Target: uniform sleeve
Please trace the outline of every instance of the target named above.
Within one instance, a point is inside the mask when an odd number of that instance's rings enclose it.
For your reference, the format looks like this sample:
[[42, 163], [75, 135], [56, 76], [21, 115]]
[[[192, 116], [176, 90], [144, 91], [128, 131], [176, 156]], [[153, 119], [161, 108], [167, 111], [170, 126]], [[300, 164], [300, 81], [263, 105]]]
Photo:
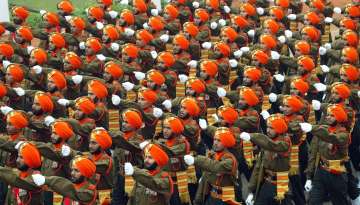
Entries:
[[32, 180], [28, 179], [29, 178], [21, 179], [18, 175], [18, 173], [10, 168], [4, 167], [0, 167], [0, 180], [12, 186], [31, 191], [38, 190], [39, 188], [34, 184]]
[[110, 161], [109, 163], [109, 159], [103, 159], [105, 160], [100, 160], [95, 162], [96, 168], [96, 172], [101, 174], [102, 175], [107, 175], [106, 171], [107, 173], [109, 166]]
[[226, 159], [222, 161], [213, 160], [208, 158], [204, 156], [196, 156], [195, 159], [194, 163], [196, 167], [198, 167], [204, 171], [206, 171], [214, 173], [220, 173], [218, 174], [225, 173], [231, 173], [234, 165], [233, 159], [229, 158]]
[[155, 177], [148, 174], [144, 169], [140, 169], [136, 167], [134, 167], [134, 172], [133, 177], [136, 182], [141, 184], [146, 187], [156, 192], [163, 194], [170, 194], [171, 190], [171, 185], [169, 177]]
[[256, 160], [256, 163], [252, 173], [249, 181], [248, 188], [250, 193], [255, 193], [257, 187], [257, 183], [259, 179], [260, 171], [262, 160]]
[[252, 142], [259, 146], [263, 149], [274, 152], [284, 152], [288, 151], [289, 147], [289, 145], [287, 142], [283, 141], [274, 141], [272, 140], [267, 136], [263, 134], [257, 133], [253, 133], [255, 134], [250, 134], [251, 136], [251, 142]]
[[349, 133], [344, 130], [340, 133], [330, 133], [327, 128], [327, 126], [315, 126], [311, 132], [321, 140], [330, 143], [340, 145], [345, 145], [348, 143], [349, 139]]
[[59, 152], [55, 151], [54, 148], [51, 143], [35, 142], [33, 142], [41, 154], [43, 156], [53, 161], [60, 162], [63, 160], [63, 159]]
[[311, 179], [313, 177], [316, 166], [316, 161], [318, 150], [318, 140], [319, 140], [315, 135], [311, 141], [309, 153], [308, 164], [306, 170], [303, 172], [305, 172], [308, 179]]
[[8, 152], [16, 152], [15, 146], [17, 142], [9, 141], [9, 139], [6, 135], [2, 135], [1, 137], [0, 135], [0, 149], [4, 150]]

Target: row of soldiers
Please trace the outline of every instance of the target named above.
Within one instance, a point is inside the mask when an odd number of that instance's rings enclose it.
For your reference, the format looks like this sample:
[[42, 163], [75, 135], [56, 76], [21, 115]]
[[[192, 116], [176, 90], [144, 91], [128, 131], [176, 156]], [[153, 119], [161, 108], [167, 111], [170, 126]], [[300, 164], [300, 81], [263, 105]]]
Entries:
[[[229, 0], [207, 0], [203, 1], [171, 0], [161, 9], [148, 0], [122, 0], [118, 3], [129, 8], [114, 12], [112, 0], [97, 0], [97, 5], [85, 9], [85, 17], [75, 16], [72, 1], [64, 0], [57, 3], [57, 13], [41, 10], [41, 20], [37, 28], [26, 25], [29, 12], [25, 7], [14, 6], [11, 11], [13, 22], [0, 22], [0, 92], [1, 114], [4, 120], [0, 122], [0, 204], [130, 204], [177, 205], [181, 204], [210, 205], [235, 204], [305, 204], [318, 205], [329, 199], [335, 205], [351, 204], [350, 199], [356, 199], [360, 192], [353, 171], [360, 171], [359, 78], [359, 30], [360, 6], [357, 1], [335, 8], [329, 0], [269, 0], [246, 1], [235, 7]], [[310, 193], [307, 201], [303, 189]], [[338, 34], [329, 31], [338, 27]]]

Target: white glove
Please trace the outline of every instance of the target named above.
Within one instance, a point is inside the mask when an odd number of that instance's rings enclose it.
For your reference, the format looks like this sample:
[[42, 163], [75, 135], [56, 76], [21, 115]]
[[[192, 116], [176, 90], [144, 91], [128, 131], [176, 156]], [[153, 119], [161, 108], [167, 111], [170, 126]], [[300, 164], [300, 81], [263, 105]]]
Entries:
[[202, 47], [205, 49], [209, 50], [210, 49], [212, 45], [211, 42], [204, 42], [203, 44], [202, 42]]
[[143, 149], [151, 142], [148, 141], [144, 141], [139, 144], [140, 149], [144, 150]]
[[96, 27], [98, 30], [102, 30], [104, 28], [104, 24], [100, 22], [95, 22]]
[[172, 104], [171, 100], [168, 99], [164, 101], [163, 100], [162, 105], [167, 109], [171, 109], [172, 108]]
[[192, 68], [193, 68], [197, 67], [197, 63], [198, 63], [196, 60], [192, 60], [188, 62], [187, 65], [188, 66]]
[[229, 8], [231, 7], [225, 6], [223, 8], [225, 12], [226, 13], [230, 13], [231, 9]]
[[217, 90], [217, 95], [221, 98], [226, 96], [226, 90], [224, 88], [220, 87], [218, 87]]
[[358, 97], [360, 97], [360, 91], [357, 92]]
[[143, 80], [145, 77], [146, 76], [145, 73], [136, 71], [132, 72], [134, 73], [136, 79], [139, 80]]
[[0, 108], [0, 112], [1, 111], [3, 115], [7, 115], [9, 112], [13, 110], [14, 109], [8, 106], [1, 106]]
[[216, 22], [211, 22], [210, 27], [212, 30], [216, 29], [218, 25]]
[[86, 42], [80, 42], [79, 44], [79, 48], [82, 50], [84, 50], [86, 48], [85, 43]]
[[181, 74], [179, 75], [178, 76], [178, 77], [181, 83], [185, 83], [188, 79], [188, 76], [184, 75], [186, 74]]
[[325, 55], [327, 51], [327, 49], [325, 47], [321, 46], [319, 48], [319, 54], [321, 55]]
[[269, 101], [272, 102], [276, 102], [277, 100], [277, 95], [274, 93], [270, 93], [269, 96]]
[[231, 59], [230, 58], [229, 63], [232, 69], [233, 68], [234, 68], [238, 66], [238, 61], [235, 59]]
[[113, 104], [114, 105], [116, 106], [117, 104], [118, 106], [121, 101], [121, 98], [117, 95], [115, 95], [113, 94], [111, 99]]
[[317, 100], [312, 100], [312, 106], [315, 111], [320, 110], [321, 106], [321, 102]]
[[233, 53], [234, 57], [238, 59], [242, 56], [243, 52], [240, 50], [238, 50]]
[[342, 12], [341, 8], [339, 7], [334, 7], [333, 11], [335, 12], [333, 13], [339, 14], [343, 13]]
[[70, 101], [66, 99], [62, 98], [63, 99], [60, 99], [56, 102], [59, 104], [63, 106], [68, 106], [70, 103]]
[[331, 43], [326, 43], [323, 45], [324, 49], [325, 47], [327, 51], [328, 50], [332, 48], [332, 47]]
[[48, 12], [45, 10], [41, 10], [38, 12], [42, 15], [46, 14]]
[[332, 23], [333, 22], [333, 18], [329, 17], [327, 17], [324, 19], [325, 23]]
[[72, 16], [68, 16], [70, 15], [66, 16], [65, 15], [65, 19], [68, 23], [72, 18]]
[[143, 28], [147, 30], [149, 29], [149, 26], [147, 22], [146, 21], [143, 25]]
[[251, 136], [250, 135], [250, 134], [246, 132], [243, 132], [240, 134], [240, 138], [244, 140], [245, 141], [250, 141]]
[[270, 117], [270, 113], [268, 111], [264, 110], [259, 114], [263, 117], [264, 121], [265, 120]]
[[226, 25], [226, 21], [223, 19], [219, 19], [218, 22], [221, 26], [225, 26]]
[[296, 20], [297, 16], [294, 14], [290, 14], [286, 17], [291, 20]]
[[124, 31], [125, 35], [128, 37], [133, 36], [135, 32], [134, 30], [129, 28], [125, 28]]
[[153, 109], [153, 114], [156, 118], [160, 118], [163, 114], [163, 113], [162, 109], [155, 107]]
[[292, 38], [292, 31], [288, 30], [285, 30], [284, 33], [287, 39], [288, 37], [288, 39]]
[[31, 52], [35, 47], [31, 46], [28, 46], [27, 49], [27, 53], [30, 54]]
[[67, 145], [63, 144], [61, 148], [61, 155], [64, 157], [68, 157], [69, 156], [71, 152], [71, 148]]
[[252, 29], [247, 32], [247, 33], [250, 37], [254, 37], [255, 33], [255, 31], [256, 30]]
[[111, 43], [111, 49], [116, 52], [119, 51], [120, 45], [117, 43]]
[[240, 50], [244, 53], [246, 53], [250, 51], [250, 48], [248, 47], [241, 47]]
[[81, 83], [83, 79], [83, 76], [81, 75], [75, 75], [71, 77], [71, 78], [75, 85], [76, 84], [77, 85]]
[[304, 122], [305, 123], [299, 123], [300, 126], [302, 131], [306, 133], [310, 132], [312, 129], [312, 125], [308, 123]]
[[169, 35], [168, 34], [164, 34], [160, 36], [160, 40], [164, 43], [167, 43], [169, 39]]
[[326, 90], [327, 86], [325, 84], [321, 83], [315, 83], [314, 86], [318, 92], [322, 92]]
[[264, 14], [264, 9], [260, 7], [256, 8], [257, 13], [261, 16], [262, 15]]
[[25, 90], [20, 87], [16, 87], [12, 89], [16, 92], [16, 93], [18, 96], [22, 96], [25, 95]]
[[208, 129], [207, 128], [208, 126], [206, 120], [204, 119], [199, 119], [199, 125], [202, 130]]
[[246, 205], [253, 205], [254, 203], [254, 196], [251, 192], [247, 197], [246, 202], [245, 200]]
[[276, 80], [276, 81], [281, 82], [283, 82], [285, 79], [284, 75], [279, 74], [275, 74], [274, 77]]
[[36, 65], [32, 67], [32, 71], [33, 69], [36, 74], [40, 74], [42, 71], [42, 67], [38, 65]]
[[194, 157], [190, 155], [184, 155], [184, 162], [189, 166], [193, 165], [194, 163]]
[[192, 3], [192, 5], [195, 9], [199, 8], [200, 5], [199, 2], [195, 1]]
[[282, 44], [286, 42], [286, 39], [284, 35], [282, 35], [277, 38], [278, 39], [281, 44], [282, 42]]
[[111, 10], [113, 11], [110, 11], [108, 12], [111, 18], [114, 19], [117, 17], [118, 13], [118, 12]]
[[6, 60], [3, 60], [2, 63], [3, 67], [6, 68], [11, 64], [11, 62]]
[[99, 59], [101, 61], [105, 61], [106, 59], [106, 57], [102, 54], [98, 54], [96, 55], [97, 59]]
[[159, 12], [157, 9], [151, 9], [151, 15], [154, 16], [158, 16]]
[[276, 51], [271, 51], [271, 58], [274, 60], [278, 60], [280, 58], [280, 54]]
[[130, 91], [134, 88], [134, 84], [130, 82], [125, 82], [123, 83], [122, 84], [122, 85], [125, 89], [126, 91]]
[[304, 187], [305, 189], [305, 191], [309, 192], [312, 188], [312, 181], [311, 180], [307, 180]]
[[21, 146], [25, 141], [18, 141], [15, 146], [14, 148], [17, 150], [19, 150], [19, 149]]
[[134, 169], [131, 163], [127, 162], [124, 164], [124, 169], [126, 177], [127, 176], [132, 176], [134, 172]]
[[150, 52], [151, 55], [153, 59], [156, 59], [158, 55], [156, 51], [154, 50]]
[[327, 73], [331, 70], [330, 69], [327, 65], [320, 65], [322, 72]]
[[129, 4], [128, 0], [121, 0], [120, 3], [120, 4], [127, 5]]
[[39, 174], [33, 174], [32, 177], [33, 181], [37, 186], [41, 186], [45, 184], [45, 177], [43, 175]]
[[46, 116], [44, 119], [44, 124], [49, 127], [55, 120], [55, 118], [49, 115], [50, 116]]

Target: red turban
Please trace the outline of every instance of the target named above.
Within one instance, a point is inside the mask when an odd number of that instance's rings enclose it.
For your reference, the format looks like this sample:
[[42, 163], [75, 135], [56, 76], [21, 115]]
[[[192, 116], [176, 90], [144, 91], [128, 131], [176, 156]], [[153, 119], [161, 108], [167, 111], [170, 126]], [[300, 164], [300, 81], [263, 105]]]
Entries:
[[37, 148], [33, 144], [26, 142], [25, 142], [20, 146], [19, 151], [19, 153], [22, 157], [24, 161], [25, 164], [30, 168], [39, 168], [41, 165], [41, 155]]
[[79, 108], [83, 113], [87, 114], [91, 114], [96, 108], [95, 104], [87, 97], [80, 97], [75, 100], [75, 107]]
[[112, 144], [112, 139], [108, 132], [103, 128], [97, 128], [93, 130], [92, 131], [90, 137], [96, 141], [103, 150], [110, 148]]
[[71, 137], [74, 136], [74, 133], [72, 128], [67, 122], [63, 121], [56, 121], [50, 126], [52, 127], [52, 131], [56, 133], [59, 137], [66, 141], [67, 140]]
[[215, 134], [214, 138], [216, 138], [220, 140], [223, 145], [227, 148], [231, 148], [231, 147], [235, 146], [236, 142], [234, 135], [229, 129], [230, 128], [223, 127], [219, 127], [221, 128], [217, 128], [216, 132], [215, 130]]
[[143, 121], [141, 115], [136, 111], [130, 109], [126, 109], [122, 114], [123, 121], [124, 120], [126, 120], [134, 129], [138, 129], [142, 127]]
[[72, 165], [78, 169], [81, 174], [87, 178], [90, 178], [94, 175], [96, 171], [96, 167], [95, 163], [91, 160], [87, 158], [80, 156], [79, 156], [74, 159], [73, 160]]
[[146, 155], [150, 154], [153, 159], [154, 159], [158, 166], [162, 167], [166, 165], [168, 162], [169, 158], [165, 151], [164, 151], [157, 145], [153, 144], [149, 144], [145, 147], [144, 151], [145, 155]]
[[167, 117], [166, 119], [165, 117], [163, 124], [168, 123], [173, 133], [174, 132], [175, 134], [179, 134], [183, 132], [184, 130], [184, 126], [181, 120], [177, 117]]
[[28, 126], [28, 120], [24, 113], [20, 112], [22, 111], [17, 111], [16, 110], [9, 112], [6, 116], [8, 122], [10, 122], [15, 128], [20, 129], [24, 128]]
[[53, 102], [50, 96], [45, 93], [39, 91], [35, 94], [34, 101], [37, 101], [40, 105], [42, 110], [47, 113], [52, 113], [54, 106]]

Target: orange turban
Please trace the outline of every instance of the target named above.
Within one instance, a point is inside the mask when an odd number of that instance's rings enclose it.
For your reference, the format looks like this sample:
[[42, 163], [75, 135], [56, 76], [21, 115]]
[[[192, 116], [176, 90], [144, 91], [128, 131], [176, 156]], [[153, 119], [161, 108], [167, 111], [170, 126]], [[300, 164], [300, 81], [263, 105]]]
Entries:
[[204, 22], [208, 21], [210, 16], [209, 16], [208, 12], [204, 9], [203, 8], [199, 8], [195, 10], [195, 17], [199, 18], [202, 22]]
[[187, 50], [190, 44], [190, 42], [186, 39], [184, 35], [180, 34], [178, 34], [174, 37], [173, 42], [174, 44], [179, 45], [180, 48], [184, 50]]
[[262, 64], [267, 64], [269, 60], [269, 56], [264, 52], [260, 50], [255, 50], [252, 54], [252, 59], [255, 60], [259, 61]]
[[266, 34], [262, 34], [260, 37], [260, 42], [266, 46], [267, 48], [272, 49], [276, 47], [276, 40], [272, 35]]
[[101, 3], [105, 5], [105, 6], [109, 6], [112, 5], [113, 1], [112, 3], [112, 0], [98, 0], [98, 3]]
[[175, 63], [175, 59], [174, 55], [169, 52], [164, 51], [159, 54], [157, 58], [158, 62], [163, 62], [166, 67], [170, 67], [171, 66]]
[[104, 10], [102, 8], [98, 7], [90, 7], [88, 10], [88, 14], [92, 17], [96, 19], [97, 21], [101, 21], [103, 19], [104, 15]]
[[241, 29], [245, 28], [250, 25], [249, 24], [249, 23], [247, 19], [239, 15], [235, 15], [237, 16], [234, 16], [231, 18], [234, 24], [238, 25]]
[[58, 26], [60, 23], [60, 22], [59, 18], [57, 14], [52, 12], [47, 12], [43, 15], [43, 19], [47, 21], [50, 24], [54, 26]]
[[28, 142], [24, 142], [20, 147], [19, 149], [19, 153], [22, 157], [24, 161], [24, 162], [28, 167], [33, 169], [35, 168], [39, 168], [41, 165], [41, 155], [37, 148], [32, 144]]
[[355, 63], [357, 62], [359, 57], [358, 54], [357, 49], [352, 47], [346, 47], [342, 49], [342, 55], [346, 57], [351, 63]]
[[93, 129], [90, 135], [90, 138], [95, 140], [103, 150], [105, 150], [111, 147], [112, 143], [112, 139], [108, 132], [103, 128], [97, 128]]
[[277, 20], [282, 20], [284, 17], [284, 12], [282, 8], [277, 6], [272, 6], [270, 9], [269, 13], [277, 18], [275, 19]]
[[133, 14], [130, 10], [126, 9], [122, 10], [122, 11], [120, 15], [120, 19], [121, 18], [129, 25], [133, 25], [135, 22], [135, 18]]
[[145, 0], [133, 0], [133, 6], [141, 13], [143, 13], [147, 11], [147, 6], [145, 2], [143, 1]]
[[53, 70], [53, 71], [49, 73], [47, 77], [48, 77], [49, 80], [52, 80], [58, 89], [64, 89], [67, 85], [67, 83], [63, 73], [57, 70]]
[[179, 134], [183, 132], [184, 130], [184, 126], [181, 120], [177, 117], [167, 117], [166, 119], [165, 117], [163, 124], [168, 123], [173, 133], [174, 132], [175, 134]]
[[54, 132], [61, 138], [65, 141], [69, 139], [70, 137], [74, 136], [73, 128], [66, 122], [64, 121], [55, 121], [52, 125], [51, 123], [52, 131]]
[[14, 53], [14, 49], [13, 48], [10, 44], [4, 43], [0, 43], [0, 54], [8, 58], [11, 58]]
[[297, 97], [295, 96], [286, 96], [283, 101], [284, 105], [288, 105], [290, 108], [291, 106], [291, 108], [293, 112], [297, 112], [301, 110], [304, 106], [303, 102]]
[[358, 5], [356, 5], [348, 4], [345, 9], [345, 12], [348, 13], [349, 16], [355, 18], [359, 17], [360, 15], [360, 9]]
[[173, 5], [169, 4], [167, 4], [164, 9], [165, 13], [167, 13], [172, 19], [176, 19], [178, 17], [179, 13], [178, 9]]
[[65, 61], [69, 62], [71, 64], [73, 69], [77, 69], [81, 67], [82, 64], [82, 60], [81, 59], [76, 53], [72, 52], [67, 52], [65, 56]]
[[129, 57], [133, 58], [137, 58], [138, 54], [139, 48], [133, 44], [127, 43], [129, 44], [127, 44], [122, 48], [122, 52], [126, 53]]
[[79, 109], [84, 113], [88, 115], [92, 113], [93, 113], [96, 108], [95, 104], [87, 97], [80, 97], [75, 100], [75, 107]]
[[183, 105], [187, 111], [190, 116], [195, 117], [199, 115], [201, 110], [200, 109], [200, 108], [196, 100], [192, 98], [185, 98], [181, 101], [181, 105]]
[[80, 17], [72, 17], [70, 21], [70, 24], [75, 27], [79, 29], [80, 30], [84, 30], [86, 26], [85, 21]]
[[88, 91], [91, 91], [97, 98], [101, 99], [107, 97], [108, 93], [107, 89], [105, 84], [98, 80], [91, 80], [88, 84]]
[[346, 28], [346, 29], [355, 30], [356, 30], [357, 26], [357, 23], [353, 20], [349, 18], [343, 18], [340, 22], [340, 26], [342, 26]]
[[348, 42], [349, 46], [356, 47], [357, 47], [357, 44], [358, 46], [359, 41], [357, 33], [351, 30], [347, 30], [343, 33], [342, 38]]
[[321, 20], [319, 16], [314, 12], [309, 12], [305, 14], [305, 18], [312, 24], [319, 24]]
[[273, 128], [277, 134], [283, 134], [287, 132], [288, 128], [287, 124], [285, 120], [282, 115], [271, 115], [267, 120], [267, 124]]
[[220, 51], [220, 53], [222, 53], [224, 57], [228, 57], [230, 55], [230, 51], [231, 51], [229, 46], [227, 44], [220, 42], [219, 42], [215, 44], [214, 49], [216, 49]]
[[315, 8], [321, 11], [323, 11], [325, 7], [325, 5], [322, 0], [312, 0], [311, 5]]
[[119, 38], [119, 34], [116, 28], [112, 25], [106, 25], [104, 28], [104, 33], [106, 33], [112, 41], [114, 41], [118, 39]]
[[310, 39], [310, 40], [314, 42], [319, 40], [320, 36], [320, 32], [315, 27], [311, 26], [306, 26], [301, 30], [301, 34], [306, 34]]
[[209, 60], [205, 60], [201, 62], [200, 66], [201, 70], [207, 73], [210, 77], [213, 77], [217, 74], [218, 70], [218, 66], [215, 61]]
[[47, 60], [47, 53], [41, 48], [36, 48], [31, 51], [31, 56], [33, 56], [36, 60], [37, 63], [41, 65], [45, 63]]
[[21, 19], [23, 20], [27, 20], [26, 19], [29, 15], [29, 14], [28, 10], [23, 7], [22, 7], [17, 6], [13, 7], [12, 11], [12, 15], [15, 16], [16, 16]]
[[357, 81], [359, 79], [360, 73], [358, 68], [350, 64], [343, 64], [341, 67], [341, 71], [344, 72], [350, 81]]
[[160, 86], [165, 83], [165, 79], [166, 80], [164, 76], [160, 71], [154, 70], [152, 69], [147, 72], [147, 80], [151, 80], [152, 81], [156, 84]]
[[196, 78], [191, 78], [193, 79], [190, 79], [185, 83], [189, 86], [197, 93], [199, 94], [204, 92], [206, 89], [205, 83], [201, 80]]
[[254, 6], [248, 3], [243, 3], [240, 8], [240, 9], [246, 13], [247, 13], [248, 16], [255, 16], [257, 14], [256, 9]]
[[234, 29], [228, 26], [227, 26], [225, 27], [224, 27], [221, 29], [222, 35], [226, 35], [229, 39], [231, 42], [235, 41], [236, 37], [237, 39], [238, 34]]
[[210, 6], [212, 9], [217, 10], [219, 9], [220, 4], [219, 0], [206, 0], [206, 4]]
[[163, 30], [163, 29], [165, 26], [161, 17], [157, 16], [152, 16], [154, 17], [150, 17], [148, 22], [149, 26], [151, 26], [154, 30], [159, 31]]
[[71, 2], [67, 0], [64, 0], [62, 1], [57, 4], [57, 8], [62, 10], [67, 13], [72, 13], [74, 9], [74, 8]]
[[86, 40], [86, 45], [90, 47], [92, 49], [97, 53], [98, 52], [102, 49], [102, 45], [100, 41], [98, 41], [100, 40], [94, 37], [91, 37]]
[[24, 128], [28, 126], [28, 120], [26, 116], [23, 112], [14, 110], [14, 111], [9, 112], [6, 116], [8, 122], [10, 122], [15, 128], [20, 129]]
[[152, 103], [152, 104], [156, 102], [157, 98], [157, 93], [154, 91], [150, 89], [144, 88], [146, 89], [141, 89], [138, 91], [139, 95], [143, 96], [144, 99], [148, 102]]
[[250, 66], [251, 67], [246, 67], [244, 71], [244, 75], [251, 79], [252, 81], [257, 82], [260, 78], [262, 74], [261, 70], [256, 67]]
[[239, 115], [237, 111], [232, 107], [228, 106], [222, 106], [218, 108], [218, 115], [222, 117], [227, 123], [232, 124], [238, 119]]
[[342, 83], [340, 83], [336, 84], [332, 89], [332, 92], [337, 92], [342, 99], [346, 99], [350, 96], [351, 92], [351, 91], [347, 85]]
[[0, 26], [0, 37], [4, 32], [5, 34], [5, 29], [1, 24]]
[[65, 47], [65, 42], [66, 44], [64, 37], [63, 38], [62, 34], [58, 33], [52, 33], [49, 37], [49, 41], [53, 43], [57, 48], [61, 48]]
[[17, 82], [21, 82], [24, 78], [24, 72], [20, 65], [18, 64], [10, 64], [7, 68], [7, 72], [12, 76], [14, 81]]
[[199, 32], [199, 30], [197, 26], [192, 22], [185, 22], [183, 26], [184, 31], [188, 33], [193, 37], [195, 37]]
[[2, 83], [0, 83], [0, 98], [4, 97], [7, 93], [7, 87]]
[[122, 114], [122, 119], [127, 121], [134, 129], [140, 129], [142, 126], [143, 122], [142, 117], [139, 112], [135, 111], [136, 110], [126, 109]]
[[154, 39], [153, 35], [146, 30], [144, 29], [142, 29], [138, 31], [137, 30], [136, 37], [139, 39], [143, 41], [147, 44]]
[[17, 30], [17, 32], [16, 30], [17, 34], [27, 41], [31, 41], [33, 38], [32, 32], [30, 28], [24, 26], [20, 26]]
[[144, 150], [145, 156], [150, 154], [153, 159], [154, 159], [158, 166], [162, 167], [166, 165], [168, 163], [169, 159], [169, 158], [165, 151], [162, 150], [158, 145], [152, 144], [148, 144], [145, 148]]
[[346, 122], [348, 119], [347, 113], [346, 112], [342, 106], [338, 105], [334, 104], [336, 105], [330, 105], [327, 109], [327, 113], [330, 114], [334, 115], [335, 118], [337, 122]]
[[242, 96], [245, 99], [246, 103], [250, 106], [254, 106], [258, 104], [259, 103], [259, 99], [256, 94], [252, 89], [247, 87], [242, 87], [244, 88], [241, 88], [239, 93], [241, 97]]
[[96, 167], [95, 163], [91, 160], [87, 158], [80, 156], [73, 158], [72, 166], [77, 168], [84, 177], [90, 178], [94, 175], [96, 171]]
[[288, 8], [290, 4], [289, 0], [276, 0], [275, 4], [280, 6], [284, 8]]
[[307, 42], [303, 40], [299, 40], [301, 41], [296, 41], [295, 44], [295, 48], [299, 50], [300, 51], [302, 55], [308, 55], [310, 52], [310, 44]]
[[305, 70], [310, 71], [314, 69], [315, 68], [315, 64], [312, 58], [307, 56], [300, 56], [297, 62], [299, 66], [300, 64]]
[[112, 61], [110, 61], [106, 63], [104, 67], [105, 72], [108, 72], [114, 79], [118, 79], [122, 76], [124, 72], [120, 66], [121, 65], [119, 65]]
[[52, 113], [54, 106], [53, 102], [50, 96], [45, 93], [39, 91], [35, 94], [34, 99], [34, 101], [37, 101], [39, 103], [42, 110], [47, 113]]
[[296, 79], [294, 79], [291, 83], [293, 86], [295, 88], [301, 92], [303, 94], [307, 93], [309, 89], [309, 84], [305, 81], [300, 78]]
[[225, 127], [220, 127], [216, 129], [214, 136], [215, 139], [219, 139], [223, 145], [227, 148], [231, 148], [231, 147], [235, 146], [236, 142], [234, 134], [231, 132], [229, 128]]
[[263, 24], [266, 27], [274, 34], [275, 34], [279, 31], [280, 27], [278, 23], [275, 20], [271, 19], [266, 19]]

